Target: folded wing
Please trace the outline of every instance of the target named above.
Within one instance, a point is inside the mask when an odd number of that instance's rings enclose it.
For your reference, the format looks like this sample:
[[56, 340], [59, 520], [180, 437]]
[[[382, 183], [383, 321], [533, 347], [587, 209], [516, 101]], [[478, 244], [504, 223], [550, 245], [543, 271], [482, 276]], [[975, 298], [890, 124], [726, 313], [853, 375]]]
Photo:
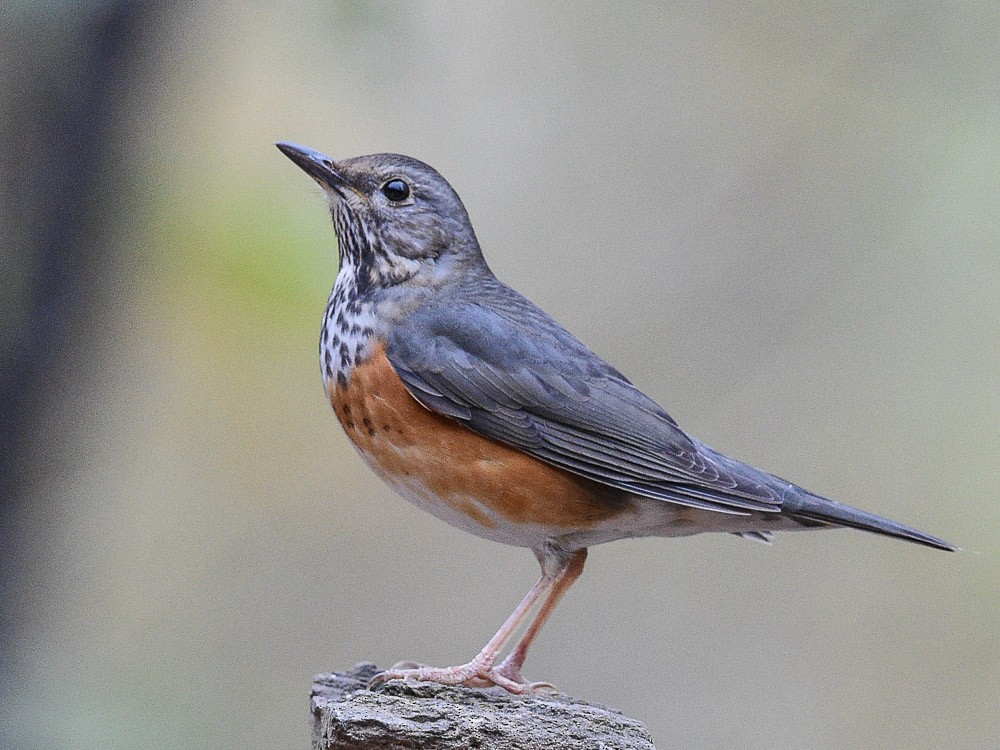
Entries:
[[780, 510], [781, 495], [771, 476], [712, 451], [686, 435], [666, 412], [542, 311], [506, 287], [504, 305], [491, 304], [488, 295], [475, 304], [461, 299], [428, 304], [396, 325], [387, 342], [387, 356], [411, 394], [427, 408], [459, 421], [478, 433], [517, 448], [545, 462], [590, 479], [640, 495], [689, 506], [727, 513]]

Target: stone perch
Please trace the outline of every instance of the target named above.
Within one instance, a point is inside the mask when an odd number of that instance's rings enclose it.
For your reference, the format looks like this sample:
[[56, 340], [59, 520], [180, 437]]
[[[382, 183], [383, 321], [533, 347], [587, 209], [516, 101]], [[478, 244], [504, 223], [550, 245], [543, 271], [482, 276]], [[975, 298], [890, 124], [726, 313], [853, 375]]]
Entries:
[[378, 669], [374, 664], [360, 663], [348, 672], [316, 675], [312, 689], [311, 710], [313, 715], [312, 750], [366, 750], [397, 748], [428, 750], [571, 750], [655, 750], [645, 725], [611, 709], [580, 702], [560, 693], [515, 696], [497, 688], [481, 689], [448, 686], [423, 682], [391, 682], [373, 691], [365, 686]]

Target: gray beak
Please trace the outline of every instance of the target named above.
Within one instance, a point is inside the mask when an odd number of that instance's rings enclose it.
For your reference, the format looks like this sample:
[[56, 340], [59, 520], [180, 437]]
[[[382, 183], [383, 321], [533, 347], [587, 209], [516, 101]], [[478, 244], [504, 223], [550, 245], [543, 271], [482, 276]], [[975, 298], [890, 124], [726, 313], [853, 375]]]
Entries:
[[325, 155], [319, 152], [291, 142], [276, 142], [276, 147], [305, 172], [323, 186], [331, 188], [342, 195], [345, 188], [351, 188], [346, 180], [337, 172], [335, 162]]

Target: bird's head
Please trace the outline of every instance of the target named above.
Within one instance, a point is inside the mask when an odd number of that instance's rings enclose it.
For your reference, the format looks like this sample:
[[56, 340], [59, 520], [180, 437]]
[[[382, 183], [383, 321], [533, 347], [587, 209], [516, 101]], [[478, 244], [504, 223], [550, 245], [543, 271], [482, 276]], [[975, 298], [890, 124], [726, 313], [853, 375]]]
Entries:
[[483, 263], [481, 252], [464, 205], [450, 184], [433, 168], [413, 158], [395, 154], [374, 154], [335, 161], [320, 153], [293, 143], [278, 142], [277, 147], [321, 186], [330, 204], [339, 244], [341, 265], [352, 264], [360, 283], [387, 286], [405, 282], [433, 285], [457, 265], [477, 266]]

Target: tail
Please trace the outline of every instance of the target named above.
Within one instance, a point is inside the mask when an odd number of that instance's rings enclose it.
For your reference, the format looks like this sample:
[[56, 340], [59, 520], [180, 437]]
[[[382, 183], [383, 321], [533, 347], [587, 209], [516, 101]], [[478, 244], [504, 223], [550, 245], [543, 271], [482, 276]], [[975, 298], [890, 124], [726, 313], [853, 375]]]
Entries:
[[938, 549], [957, 552], [959, 548], [943, 540], [882, 517], [824, 498], [800, 490], [796, 497], [786, 499], [782, 506], [782, 511], [793, 518], [852, 528], [900, 539]]

